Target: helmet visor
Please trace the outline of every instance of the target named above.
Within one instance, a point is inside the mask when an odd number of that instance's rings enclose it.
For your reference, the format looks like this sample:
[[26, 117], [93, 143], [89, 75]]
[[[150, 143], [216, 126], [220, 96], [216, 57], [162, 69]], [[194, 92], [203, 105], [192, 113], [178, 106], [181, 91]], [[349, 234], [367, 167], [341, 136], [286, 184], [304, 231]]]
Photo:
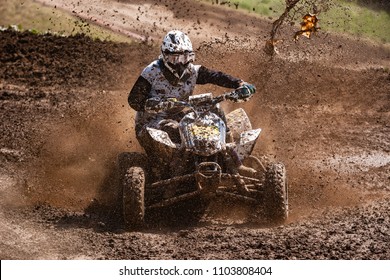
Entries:
[[195, 56], [194, 52], [186, 52], [176, 53], [168, 52], [164, 52], [163, 55], [166, 62], [171, 64], [174, 65], [182, 64], [184, 65], [190, 62], [193, 62], [195, 57]]

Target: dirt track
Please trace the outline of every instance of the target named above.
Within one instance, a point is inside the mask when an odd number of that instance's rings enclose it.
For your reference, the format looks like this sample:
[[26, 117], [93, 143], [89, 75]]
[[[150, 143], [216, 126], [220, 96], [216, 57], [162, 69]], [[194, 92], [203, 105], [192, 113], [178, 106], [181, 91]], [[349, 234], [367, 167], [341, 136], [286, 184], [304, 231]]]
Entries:
[[[0, 115], [1, 119], [0, 158], [0, 259], [72, 259], [76, 258], [107, 259], [390, 259], [390, 201], [390, 46], [379, 46], [360, 40], [320, 33], [310, 40], [301, 39], [296, 43], [291, 41], [292, 30], [284, 29], [281, 35], [285, 41], [279, 45], [279, 54], [271, 60], [262, 50], [271, 23], [238, 14], [215, 6], [207, 9], [207, 21], [199, 21], [202, 12], [194, 12], [183, 18], [175, 7], [147, 6], [154, 1], [121, 1], [119, 5], [128, 5], [124, 17], [140, 17], [128, 31], [144, 34], [138, 25], [148, 26], [146, 7], [156, 9], [162, 13], [174, 12], [175, 18], [190, 30], [197, 50], [197, 62], [235, 75], [255, 84], [258, 90], [254, 98], [244, 106], [256, 127], [261, 127], [263, 131], [255, 151], [257, 155], [268, 154], [287, 164], [290, 187], [290, 219], [285, 225], [276, 227], [252, 223], [244, 206], [225, 213], [217, 201], [198, 225], [180, 226], [176, 223], [156, 222], [142, 232], [127, 232], [122, 230], [116, 206], [115, 156], [122, 151], [139, 149], [134, 138], [133, 115], [127, 104], [127, 94], [143, 67], [158, 55], [158, 47], [146, 42], [132, 45], [93, 41], [83, 36], [67, 38], [0, 32]], [[212, 91], [218, 93], [223, 90], [212, 86], [201, 86], [197, 92]], [[165, 25], [152, 31], [157, 37], [163, 37]], [[200, 28], [213, 36], [204, 36], [196, 31]], [[198, 7], [182, 7], [194, 11], [203, 11]], [[227, 111], [238, 106], [229, 104]], [[239, 34], [246, 23], [245, 34]]]

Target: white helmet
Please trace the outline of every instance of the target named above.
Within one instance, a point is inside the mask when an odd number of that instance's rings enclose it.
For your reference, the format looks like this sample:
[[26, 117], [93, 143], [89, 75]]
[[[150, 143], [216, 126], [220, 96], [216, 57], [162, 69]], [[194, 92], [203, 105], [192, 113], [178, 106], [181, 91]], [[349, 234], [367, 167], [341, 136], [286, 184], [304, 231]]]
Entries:
[[177, 30], [172, 30], [167, 33], [164, 38], [162, 43], [161, 50], [162, 58], [165, 64], [171, 71], [174, 70], [177, 72], [183, 72], [181, 71], [177, 71], [178, 67], [182, 68], [187, 66], [189, 63], [194, 62], [195, 58], [195, 53], [194, 55], [192, 44], [189, 38], [186, 34], [181, 31]]

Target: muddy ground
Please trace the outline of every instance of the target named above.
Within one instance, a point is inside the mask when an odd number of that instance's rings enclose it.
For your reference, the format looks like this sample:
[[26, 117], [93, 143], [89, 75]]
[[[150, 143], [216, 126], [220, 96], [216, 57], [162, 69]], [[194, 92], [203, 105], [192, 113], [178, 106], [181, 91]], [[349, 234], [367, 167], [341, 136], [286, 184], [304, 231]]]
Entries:
[[[140, 16], [126, 31], [145, 35], [138, 25], [148, 26], [150, 19], [141, 20], [154, 8], [163, 13], [174, 12], [173, 20], [183, 23], [192, 36], [196, 49], [197, 63], [235, 75], [258, 86], [256, 95], [247, 104], [224, 104], [228, 111], [240, 106], [246, 109], [254, 126], [263, 130], [254, 152], [257, 156], [265, 154], [287, 165], [290, 190], [290, 215], [286, 224], [275, 226], [254, 220], [246, 206], [216, 201], [197, 224], [183, 224], [171, 217], [153, 220], [142, 232], [129, 232], [123, 228], [118, 207], [118, 192], [115, 167], [116, 157], [120, 152], [140, 150], [134, 136], [134, 112], [127, 106], [127, 94], [145, 65], [159, 55], [158, 44], [145, 40], [130, 45], [92, 40], [85, 36], [65, 37], [0, 31], [0, 127], [0, 259], [390, 259], [390, 241], [390, 47], [355, 38], [319, 32], [312, 39], [300, 38], [297, 43], [292, 41], [293, 30], [286, 27], [280, 35], [284, 41], [278, 45], [279, 54], [271, 58], [262, 50], [272, 23], [214, 5], [207, 8], [207, 20], [200, 21], [203, 4], [186, 2], [193, 13], [182, 18], [176, 6], [168, 6], [169, 1], [116, 1], [111, 3], [113, 9], [126, 8], [128, 18]], [[220, 93], [224, 90], [213, 86], [198, 86], [197, 93], [209, 91]], [[162, 25], [152, 32], [162, 38], [169, 25]], [[91, 17], [99, 15], [91, 9]], [[54, 1], [57, 6], [63, 1]]]

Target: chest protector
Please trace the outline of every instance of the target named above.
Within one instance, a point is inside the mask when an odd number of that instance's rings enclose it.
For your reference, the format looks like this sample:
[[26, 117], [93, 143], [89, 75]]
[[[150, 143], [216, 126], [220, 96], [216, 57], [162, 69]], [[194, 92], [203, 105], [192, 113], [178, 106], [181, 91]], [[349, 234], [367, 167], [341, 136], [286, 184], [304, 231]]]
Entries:
[[182, 75], [180, 79], [176, 78], [173, 74], [168, 71], [168, 69], [162, 70], [163, 64], [161, 60], [156, 60], [146, 67], [141, 74], [152, 86], [150, 94], [150, 97], [157, 97], [163, 99], [172, 98], [176, 98], [182, 101], [187, 101], [189, 96], [192, 95], [196, 82], [200, 65], [194, 65], [190, 63], [187, 68]]
[[[162, 70], [164, 66], [161, 60], [156, 60], [146, 67], [141, 74], [151, 85], [151, 89], [149, 98], [157, 98], [163, 100], [170, 98], [175, 98], [180, 101], [188, 101], [188, 97], [193, 94], [197, 79], [199, 70], [201, 66], [190, 63], [182, 75], [180, 79], [178, 79], [166, 69]], [[153, 122], [162, 119], [172, 118], [168, 112], [150, 113], [152, 112], [137, 112], [136, 122], [143, 125], [150, 123], [150, 127], [154, 127]]]

